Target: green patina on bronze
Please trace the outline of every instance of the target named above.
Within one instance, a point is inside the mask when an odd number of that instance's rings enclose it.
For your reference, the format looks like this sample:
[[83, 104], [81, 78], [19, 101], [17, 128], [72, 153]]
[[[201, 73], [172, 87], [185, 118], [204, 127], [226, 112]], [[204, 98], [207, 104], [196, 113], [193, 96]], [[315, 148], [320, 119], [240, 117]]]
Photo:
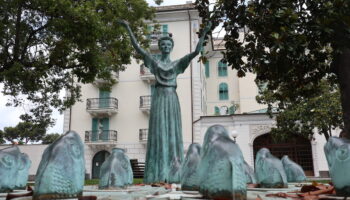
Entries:
[[244, 167], [245, 165], [244, 169], [246, 177], [246, 183], [249, 184], [256, 184], [257, 182], [254, 170], [253, 169], [245, 160], [244, 162]]
[[209, 128], [206, 133], [205, 136], [201, 154], [201, 160], [198, 169], [200, 180], [200, 186], [199, 191], [205, 198], [216, 199], [231, 199], [242, 200], [247, 199], [247, 191], [246, 178], [244, 170], [244, 162], [243, 155], [239, 147], [229, 136], [226, 129], [220, 125], [214, 125]]
[[71, 198], [81, 196], [83, 191], [85, 166], [84, 153], [84, 146], [80, 137], [76, 132], [70, 131], [63, 135], [53, 143], [46, 148], [44, 152], [35, 177], [35, 187], [33, 199], [50, 199]]
[[290, 182], [301, 182], [306, 181], [306, 177], [304, 171], [301, 166], [296, 163], [290, 159], [287, 155], [284, 155], [281, 160], [287, 176], [287, 181]]
[[0, 150], [0, 192], [9, 192], [15, 189], [20, 189], [26, 186], [28, 178], [28, 173], [31, 162], [29, 160], [27, 155], [20, 152], [19, 148], [16, 146], [12, 146], [7, 148]]
[[266, 148], [261, 148], [257, 153], [255, 163], [255, 172], [258, 183], [260, 187], [267, 188], [287, 188], [288, 186], [287, 177], [283, 167], [283, 165], [281, 161], [270, 153], [270, 151]]
[[331, 137], [325, 145], [324, 148], [325, 153], [329, 168], [330, 175], [336, 191], [336, 195], [349, 197], [350, 195], [350, 140], [343, 138]]
[[180, 183], [180, 174], [179, 169], [183, 160], [183, 148], [182, 131], [180, 105], [176, 91], [177, 85], [176, 79], [178, 75], [184, 72], [189, 65], [192, 59], [196, 57], [202, 49], [205, 36], [211, 27], [211, 23], [205, 28], [194, 52], [188, 54], [180, 59], [173, 61], [170, 60], [170, 54], [174, 45], [172, 38], [167, 36], [161, 38], [158, 43], [161, 54], [160, 58], [156, 59], [147, 51], [140, 47], [127, 21], [119, 21], [119, 24], [126, 28], [130, 36], [132, 44], [137, 52], [142, 56], [145, 65], [155, 77], [156, 80], [154, 92], [152, 96], [149, 124], [149, 131], [147, 147], [144, 183], [154, 183], [159, 182]]
[[20, 156], [20, 165], [17, 174], [16, 178], [15, 189], [25, 189], [27, 185], [28, 177], [29, 173], [29, 169], [31, 165], [31, 162], [27, 154], [23, 153], [21, 153]]
[[114, 148], [111, 155], [104, 161], [101, 167], [100, 173], [99, 188], [101, 189], [122, 188], [132, 184], [133, 182], [133, 174], [129, 158], [128, 157], [124, 152], [124, 150], [119, 148]]
[[198, 143], [194, 143], [189, 146], [189, 148], [187, 154], [181, 169], [181, 186], [182, 190], [193, 191], [198, 191], [199, 189], [199, 183], [198, 166], [200, 162], [200, 157], [201, 147]]

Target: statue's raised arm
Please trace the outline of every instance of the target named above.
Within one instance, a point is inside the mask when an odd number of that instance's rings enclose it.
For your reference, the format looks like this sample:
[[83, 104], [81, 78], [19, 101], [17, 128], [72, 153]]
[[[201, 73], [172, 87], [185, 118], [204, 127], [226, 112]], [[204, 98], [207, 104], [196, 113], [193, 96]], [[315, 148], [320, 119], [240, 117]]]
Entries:
[[208, 23], [205, 28], [204, 28], [200, 38], [196, 47], [195, 51], [188, 54], [182, 58], [180, 60], [180, 66], [187, 67], [193, 58], [197, 56], [200, 52], [203, 46], [204, 41], [207, 34], [210, 29], [211, 31], [212, 24], [213, 23], [209, 22]]
[[153, 60], [152, 56], [145, 50], [142, 48], [140, 46], [135, 36], [130, 27], [128, 22], [124, 20], [118, 20], [117, 22], [124, 27], [127, 31], [130, 37], [131, 41], [131, 42], [137, 53], [138, 53], [144, 57], [145, 58], [149, 58], [147, 59]]

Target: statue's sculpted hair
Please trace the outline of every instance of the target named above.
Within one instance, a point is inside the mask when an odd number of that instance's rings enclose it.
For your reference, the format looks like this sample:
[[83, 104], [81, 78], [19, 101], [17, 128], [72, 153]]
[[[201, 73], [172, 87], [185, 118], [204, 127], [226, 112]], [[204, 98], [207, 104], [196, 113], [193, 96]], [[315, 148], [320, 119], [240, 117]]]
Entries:
[[158, 47], [160, 47], [160, 42], [166, 40], [167, 40], [171, 41], [172, 45], [173, 48], [174, 46], [174, 42], [172, 38], [173, 37], [166, 36], [161, 37], [158, 41]]

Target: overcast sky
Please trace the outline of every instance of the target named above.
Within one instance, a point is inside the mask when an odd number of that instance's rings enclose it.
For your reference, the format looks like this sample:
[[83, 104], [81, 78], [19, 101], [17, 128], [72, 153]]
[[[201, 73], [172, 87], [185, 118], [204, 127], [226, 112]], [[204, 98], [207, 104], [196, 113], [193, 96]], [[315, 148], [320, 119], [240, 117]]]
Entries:
[[[7, 103], [7, 97], [0, 93], [0, 130], [3, 130], [4, 127], [11, 126], [15, 126], [20, 121], [19, 116], [25, 112], [26, 108], [20, 107], [8, 107], [4, 105]], [[53, 118], [56, 119], [56, 123], [54, 127], [50, 128], [47, 133], [62, 133], [63, 131], [63, 115], [56, 111], [53, 115]], [[164, 0], [162, 4], [161, 5], [163, 6], [168, 5], [185, 4], [185, 3], [190, 0]], [[146, 0], [149, 4], [151, 6], [157, 6], [154, 2], [154, 0]], [[0, 91], [2, 91], [3, 86], [4, 85], [0, 84]]]

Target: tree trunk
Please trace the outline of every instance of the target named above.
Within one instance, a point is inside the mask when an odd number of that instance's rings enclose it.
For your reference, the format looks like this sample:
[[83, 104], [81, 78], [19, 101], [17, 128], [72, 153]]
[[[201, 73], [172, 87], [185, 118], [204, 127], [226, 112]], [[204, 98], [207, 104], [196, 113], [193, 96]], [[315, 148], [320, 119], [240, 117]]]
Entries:
[[339, 87], [340, 85], [341, 103], [343, 112], [344, 130], [345, 131], [344, 136], [349, 139], [350, 139], [350, 48], [345, 48], [347, 49], [343, 49], [342, 53], [336, 57], [334, 61], [334, 65], [338, 79]]

